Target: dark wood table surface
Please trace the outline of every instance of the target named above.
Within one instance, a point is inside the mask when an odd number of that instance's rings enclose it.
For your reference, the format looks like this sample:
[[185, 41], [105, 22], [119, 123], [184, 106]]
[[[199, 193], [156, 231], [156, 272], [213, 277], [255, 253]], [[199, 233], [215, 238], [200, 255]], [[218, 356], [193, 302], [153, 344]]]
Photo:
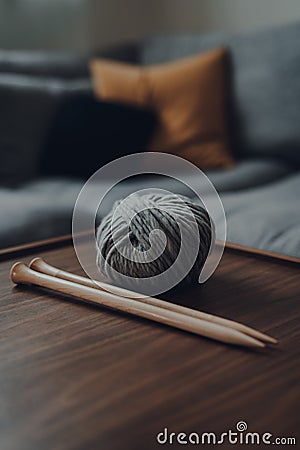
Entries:
[[[9, 269], [15, 260], [29, 261], [33, 256], [42, 256], [50, 263], [78, 274], [82, 273], [70, 242], [63, 240], [43, 246], [34, 246], [2, 254], [0, 266], [1, 283], [0, 388], [0, 450], [80, 450], [151, 449], [163, 447], [156, 442], [157, 434], [167, 428], [169, 433], [192, 433], [236, 431], [236, 422], [243, 421], [247, 422], [249, 432], [270, 433], [275, 437], [297, 437], [299, 446], [299, 410], [300, 264], [227, 248], [219, 267], [213, 276], [205, 285], [172, 295], [168, 299], [242, 322], [269, 333], [280, 340], [279, 347], [262, 350], [251, 350], [226, 345], [144, 320], [73, 301], [66, 297], [32, 287], [14, 287], [9, 278]], [[184, 445], [175, 444], [167, 448], [182, 448]], [[230, 444], [222, 444], [222, 448], [231, 448]]]

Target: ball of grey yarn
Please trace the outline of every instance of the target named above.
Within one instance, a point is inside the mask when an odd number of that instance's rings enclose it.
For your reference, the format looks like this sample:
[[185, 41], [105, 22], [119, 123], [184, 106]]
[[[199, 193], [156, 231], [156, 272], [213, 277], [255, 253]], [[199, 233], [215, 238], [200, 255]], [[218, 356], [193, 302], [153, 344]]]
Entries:
[[[190, 224], [190, 218], [184, 212], [183, 204], [192, 215], [197, 226], [197, 236], [190, 235], [191, 245], [195, 245], [200, 236], [200, 243], [196, 259], [192, 267], [186, 275], [178, 284], [182, 286], [194, 284], [198, 282], [199, 275], [209, 253], [214, 235], [214, 226], [208, 213], [203, 207], [193, 202], [187, 197], [169, 194], [145, 194], [141, 195], [135, 194], [129, 204], [130, 211], [124, 209], [124, 215], [129, 214], [132, 220], [126, 222], [126, 217], [115, 217], [116, 208], [120, 207], [122, 201], [117, 201], [110, 212], [103, 218], [98, 228], [96, 237], [97, 245], [97, 265], [99, 270], [111, 283], [138, 290], [136, 286], [130, 284], [130, 279], [143, 279], [153, 277], [166, 271], [175, 262], [180, 250], [181, 236], [176, 217], [179, 213], [181, 221], [187, 228]], [[132, 247], [139, 252], [147, 252], [150, 246], [149, 235], [154, 230], [161, 230], [165, 237], [166, 244], [162, 254], [150, 262], [132, 261]], [[122, 254], [118, 249], [116, 243], [124, 241], [127, 237], [130, 244], [124, 247]], [[118, 274], [129, 276], [129, 282], [121, 283]]]

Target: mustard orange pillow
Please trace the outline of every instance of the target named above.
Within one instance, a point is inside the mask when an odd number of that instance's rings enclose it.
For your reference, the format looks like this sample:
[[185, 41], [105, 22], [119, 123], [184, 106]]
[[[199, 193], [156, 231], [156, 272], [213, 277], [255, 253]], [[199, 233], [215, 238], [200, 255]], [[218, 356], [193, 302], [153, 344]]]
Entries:
[[184, 157], [203, 169], [232, 166], [233, 159], [228, 149], [226, 123], [226, 59], [227, 51], [221, 48], [177, 61], [146, 67], [142, 67], [101, 59], [95, 59], [90, 64], [94, 89], [96, 96], [103, 99], [131, 104], [154, 111], [158, 118], [158, 125], [148, 150], [171, 153]]

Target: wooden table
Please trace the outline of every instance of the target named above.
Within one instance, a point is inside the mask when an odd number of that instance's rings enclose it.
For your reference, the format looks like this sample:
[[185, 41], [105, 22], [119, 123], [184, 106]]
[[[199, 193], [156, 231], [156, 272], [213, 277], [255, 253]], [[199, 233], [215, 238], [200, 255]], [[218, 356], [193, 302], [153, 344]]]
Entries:
[[[214, 276], [204, 285], [172, 296], [171, 300], [243, 322], [281, 339], [278, 348], [256, 351], [223, 345], [219, 343], [147, 321], [79, 303], [49, 292], [27, 287], [14, 287], [9, 279], [9, 270], [13, 262], [20, 259], [26, 262], [36, 256], [43, 256], [49, 263], [80, 274], [80, 268], [69, 239], [59, 239], [40, 245], [26, 246], [2, 253], [0, 267], [1, 278], [0, 413], [1, 419], [0, 450], [125, 450], [162, 448], [156, 441], [156, 435], [167, 427], [168, 432], [202, 433], [207, 432], [220, 433], [235, 429], [237, 421], [246, 421], [249, 432], [272, 433], [273, 437], [296, 437], [299, 429], [299, 309], [300, 291], [299, 264], [228, 247]], [[175, 444], [167, 448], [182, 448], [184, 445]], [[233, 448], [226, 443], [221, 448]]]

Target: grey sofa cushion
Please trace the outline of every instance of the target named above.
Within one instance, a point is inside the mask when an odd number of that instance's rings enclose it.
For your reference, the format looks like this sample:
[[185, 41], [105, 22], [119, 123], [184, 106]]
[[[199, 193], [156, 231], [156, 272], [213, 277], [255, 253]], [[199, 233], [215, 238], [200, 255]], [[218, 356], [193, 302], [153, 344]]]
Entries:
[[206, 172], [209, 178], [219, 192], [236, 191], [253, 188], [258, 186], [262, 186], [269, 183], [280, 179], [287, 176], [293, 172], [293, 169], [291, 165], [277, 159], [265, 158], [257, 159], [256, 158], [242, 160], [233, 167], [225, 171], [222, 170], [218, 171], [212, 171]]
[[226, 214], [227, 222], [228, 241], [260, 249], [298, 257], [300, 258], [300, 203], [299, 199], [300, 187], [300, 172], [293, 175], [265, 186], [245, 191], [221, 194], [221, 196]]
[[64, 182], [57, 180], [48, 181], [44, 180], [41, 183], [37, 182], [31, 183], [18, 189], [0, 188], [0, 207], [1, 211], [0, 230], [0, 247], [3, 248], [50, 237], [67, 234], [71, 232], [71, 222], [72, 212], [76, 198], [82, 185], [82, 182], [71, 182], [69, 179]]
[[53, 117], [61, 102], [66, 97], [91, 92], [90, 80], [68, 81], [16, 75], [0, 74], [0, 155], [1, 159], [0, 172], [0, 185], [8, 185], [27, 180], [37, 175], [40, 155]]
[[165, 36], [149, 38], [141, 45], [141, 63], [146, 64], [159, 63], [176, 59], [222, 45], [228, 47], [230, 51], [231, 79], [231, 101], [230, 116], [234, 126], [232, 137], [235, 152], [238, 156], [251, 155], [277, 155], [300, 165], [300, 128], [299, 124], [300, 106], [300, 22], [299, 23], [243, 34], [218, 33]]

